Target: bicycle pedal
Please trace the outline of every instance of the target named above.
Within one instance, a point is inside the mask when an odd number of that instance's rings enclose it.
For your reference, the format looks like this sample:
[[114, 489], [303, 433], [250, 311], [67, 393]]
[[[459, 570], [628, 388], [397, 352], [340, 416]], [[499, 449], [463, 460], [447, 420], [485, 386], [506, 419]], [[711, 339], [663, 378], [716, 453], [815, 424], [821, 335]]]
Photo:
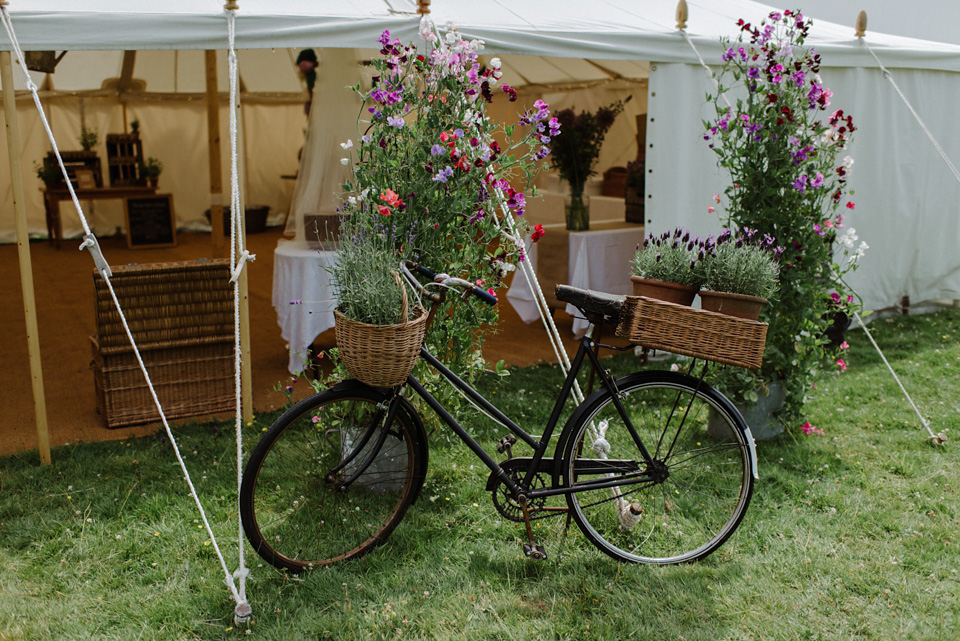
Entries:
[[525, 555], [529, 558], [535, 560], [545, 560], [548, 558], [544, 547], [538, 544], [524, 543], [522, 547]]

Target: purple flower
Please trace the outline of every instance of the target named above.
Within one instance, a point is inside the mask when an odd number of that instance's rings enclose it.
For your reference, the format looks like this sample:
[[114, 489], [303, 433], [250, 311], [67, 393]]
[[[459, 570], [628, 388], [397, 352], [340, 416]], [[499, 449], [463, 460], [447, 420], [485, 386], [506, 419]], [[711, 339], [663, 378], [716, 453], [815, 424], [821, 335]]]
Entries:
[[436, 144], [432, 146], [430, 150], [430, 154], [434, 156], [442, 154], [444, 152], [444, 148], [440, 145]]
[[793, 182], [792, 186], [801, 193], [801, 194], [805, 192], [808, 183], [808, 179], [806, 175], [802, 175]]
[[446, 167], [435, 174], [431, 179], [436, 182], [447, 183], [448, 178], [454, 174], [453, 170], [448, 164]]
[[811, 187], [818, 188], [822, 186], [824, 182], [824, 175], [818, 171], [815, 177], [811, 183]]
[[403, 118], [399, 116], [392, 116], [387, 118], [388, 125], [398, 128], [398, 129], [403, 127], [405, 123]]

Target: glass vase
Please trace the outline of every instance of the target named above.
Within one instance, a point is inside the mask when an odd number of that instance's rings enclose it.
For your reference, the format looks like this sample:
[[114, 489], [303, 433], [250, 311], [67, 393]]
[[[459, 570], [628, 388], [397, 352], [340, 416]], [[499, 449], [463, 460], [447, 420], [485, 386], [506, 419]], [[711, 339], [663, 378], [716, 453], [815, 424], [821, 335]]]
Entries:
[[589, 229], [589, 209], [584, 200], [583, 189], [581, 185], [579, 189], [572, 185], [570, 194], [567, 197], [565, 204], [566, 229], [573, 231], [581, 231]]

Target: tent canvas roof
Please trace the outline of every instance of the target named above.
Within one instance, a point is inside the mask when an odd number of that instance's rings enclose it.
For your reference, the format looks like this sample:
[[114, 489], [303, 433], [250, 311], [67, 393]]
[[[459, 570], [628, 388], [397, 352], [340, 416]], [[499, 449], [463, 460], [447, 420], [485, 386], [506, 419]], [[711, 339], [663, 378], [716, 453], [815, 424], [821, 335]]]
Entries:
[[[436, 24], [454, 23], [467, 37], [484, 39], [488, 52], [580, 58], [647, 60], [663, 62], [696, 62], [696, 55], [676, 29], [675, 3], [658, 0], [593, 0], [588, 11], [582, 2], [571, 0], [526, 0], [520, 4], [498, 0], [433, 0], [429, 9]], [[223, 0], [167, 0], [162, 3], [126, 0], [13, 0], [9, 8], [23, 50], [134, 49], [224, 49], [227, 45]], [[413, 40], [419, 21], [414, 0], [240, 0], [237, 21], [237, 48], [368, 47], [384, 28], [406, 41]], [[719, 36], [735, 37], [738, 17], [764, 17], [771, 8], [751, 0], [690, 0], [686, 34], [696, 43], [715, 45]], [[870, 45], [883, 52], [888, 66], [960, 71], [960, 47], [869, 32]], [[853, 27], [818, 20], [816, 32], [808, 42], [826, 54], [829, 64], [837, 66], [873, 65], [869, 54], [853, 36]], [[0, 48], [10, 48], [6, 34], [0, 34]]]

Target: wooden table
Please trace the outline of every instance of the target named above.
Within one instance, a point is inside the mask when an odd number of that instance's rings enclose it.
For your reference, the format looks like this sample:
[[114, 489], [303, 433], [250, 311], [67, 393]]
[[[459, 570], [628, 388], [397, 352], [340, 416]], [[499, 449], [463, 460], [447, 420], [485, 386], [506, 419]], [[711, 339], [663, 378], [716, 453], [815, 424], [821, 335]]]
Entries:
[[[57, 188], [55, 189], [43, 190], [44, 203], [48, 233], [48, 240], [59, 250], [63, 234], [59, 202], [72, 200], [68, 188]], [[129, 187], [116, 187], [85, 189], [73, 189], [79, 201], [90, 201], [106, 199], [120, 199], [132, 197], [155, 195], [156, 187], [127, 186]]]

